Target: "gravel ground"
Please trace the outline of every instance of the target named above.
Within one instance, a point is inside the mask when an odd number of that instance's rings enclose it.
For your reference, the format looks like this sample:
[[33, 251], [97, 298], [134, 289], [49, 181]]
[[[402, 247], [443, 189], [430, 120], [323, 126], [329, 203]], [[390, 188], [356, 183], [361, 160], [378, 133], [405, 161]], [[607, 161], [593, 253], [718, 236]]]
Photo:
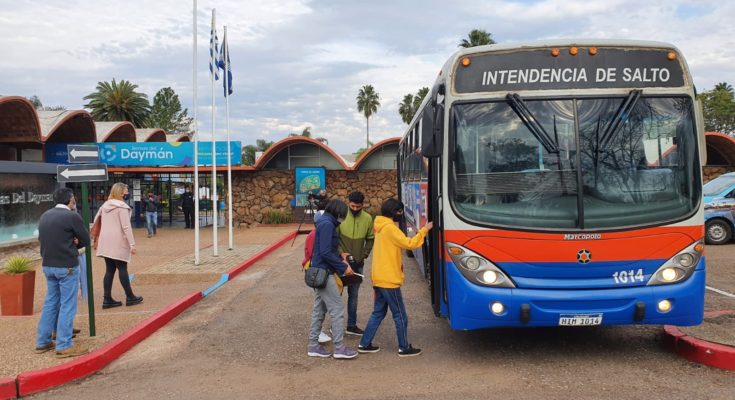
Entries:
[[[144, 303], [131, 307], [123, 307], [101, 310], [102, 292], [102, 279], [104, 275], [104, 259], [93, 257], [94, 290], [96, 329], [96, 337], [89, 337], [88, 303], [80, 298], [75, 326], [83, 330], [75, 341], [93, 350], [104, 345], [141, 321], [195, 290], [203, 290], [219, 280], [221, 274], [198, 274], [189, 270], [179, 275], [175, 269], [169, 269], [166, 274], [156, 273], [151, 279], [144, 279], [148, 270], [160, 272], [162, 266], [171, 264], [180, 265], [185, 269], [185, 264], [193, 264], [194, 230], [162, 227], [155, 237], [148, 239], [146, 229], [134, 229], [138, 251], [129, 265], [129, 272], [141, 277], [133, 279], [132, 286], [136, 294], [144, 296]], [[13, 377], [21, 372], [35, 370], [60, 364], [70, 359], [55, 359], [53, 351], [38, 355], [34, 353], [36, 330], [46, 291], [46, 281], [40, 268], [40, 259], [35, 265], [37, 269], [35, 286], [34, 315], [18, 317], [0, 317], [0, 378]], [[261, 227], [250, 229], [235, 229], [235, 252], [242, 257], [235, 257], [226, 249], [227, 229], [219, 229], [220, 256], [209, 264], [221, 264], [219, 270], [226, 270], [239, 264], [254, 252], [251, 248], [258, 249], [271, 244], [284, 235], [294, 230], [295, 226], [277, 227]], [[202, 261], [211, 259], [212, 229], [201, 231]], [[113, 297], [119, 300], [125, 300], [117, 275], [113, 284]], [[191, 254], [190, 259], [181, 259], [185, 254]], [[240, 251], [238, 247], [250, 249]]]
[[[413, 260], [405, 259], [407, 280], [403, 291], [410, 322], [409, 335], [411, 343], [425, 350], [423, 355], [406, 359], [397, 357], [395, 333], [390, 318], [384, 321], [374, 342], [383, 348], [379, 353], [359, 356], [353, 360], [314, 359], [306, 356], [307, 333], [313, 293], [305, 286], [298, 266], [302, 255], [300, 236], [294, 248], [283, 247], [190, 309], [96, 376], [35, 396], [50, 399], [222, 398], [285, 399], [315, 398], [324, 399], [456, 399], [575, 399], [735, 399], [735, 374], [691, 363], [664, 349], [661, 344], [662, 328], [654, 326], [603, 327], [536, 329], [504, 329], [464, 332], [453, 332], [444, 320], [435, 318], [431, 310], [428, 290]], [[359, 325], [363, 325], [371, 309], [371, 293], [368, 282], [360, 293]], [[357, 346], [357, 337], [347, 337], [348, 345]], [[721, 269], [710, 277], [723, 273], [730, 273]], [[726, 300], [719, 305], [734, 306]]]

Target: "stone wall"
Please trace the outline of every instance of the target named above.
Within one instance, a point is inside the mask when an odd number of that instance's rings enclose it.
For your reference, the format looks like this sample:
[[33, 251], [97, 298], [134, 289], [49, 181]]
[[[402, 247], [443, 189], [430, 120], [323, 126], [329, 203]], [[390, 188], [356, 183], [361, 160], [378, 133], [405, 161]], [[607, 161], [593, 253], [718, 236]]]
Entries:
[[712, 180], [725, 173], [731, 172], [735, 172], [735, 166], [704, 166], [703, 169], [703, 183], [706, 183]]
[[[250, 226], [262, 222], [265, 214], [272, 210], [277, 210], [287, 214], [292, 214], [290, 203], [295, 194], [295, 180], [293, 171], [262, 171], [233, 171], [233, 208], [235, 225], [244, 224]], [[351, 191], [358, 190], [365, 193], [367, 210], [373, 214], [379, 213], [381, 203], [387, 198], [397, 196], [395, 170], [376, 170], [356, 172], [355, 171], [327, 171], [327, 191], [328, 195], [345, 201]]]

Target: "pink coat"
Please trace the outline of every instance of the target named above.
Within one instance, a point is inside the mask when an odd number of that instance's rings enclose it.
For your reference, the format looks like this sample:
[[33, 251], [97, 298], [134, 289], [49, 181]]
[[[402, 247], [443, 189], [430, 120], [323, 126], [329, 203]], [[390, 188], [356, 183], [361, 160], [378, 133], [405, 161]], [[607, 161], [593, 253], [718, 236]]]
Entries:
[[110, 199], [105, 202], [100, 208], [95, 218], [102, 218], [98, 246], [96, 250], [96, 256], [110, 258], [126, 262], [129, 262], [131, 257], [131, 248], [135, 246], [135, 242], [130, 221], [132, 211], [126, 203], [120, 200]]

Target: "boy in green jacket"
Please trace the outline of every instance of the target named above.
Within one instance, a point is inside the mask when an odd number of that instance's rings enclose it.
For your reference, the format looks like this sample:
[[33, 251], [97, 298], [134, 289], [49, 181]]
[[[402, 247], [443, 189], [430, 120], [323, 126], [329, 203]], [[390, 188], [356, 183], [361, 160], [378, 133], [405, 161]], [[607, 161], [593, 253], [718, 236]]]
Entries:
[[[373, 247], [374, 237], [373, 221], [371, 215], [363, 210], [364, 196], [360, 191], [354, 191], [348, 197], [349, 212], [344, 220], [337, 228], [340, 236], [339, 243], [340, 252], [344, 255], [350, 254], [354, 257], [357, 268], [353, 267], [356, 273], [363, 274], [364, 261], [368, 256]], [[351, 335], [362, 336], [363, 330], [357, 327], [357, 316], [358, 294], [360, 283], [347, 285], [348, 299], [348, 315], [346, 333]]]

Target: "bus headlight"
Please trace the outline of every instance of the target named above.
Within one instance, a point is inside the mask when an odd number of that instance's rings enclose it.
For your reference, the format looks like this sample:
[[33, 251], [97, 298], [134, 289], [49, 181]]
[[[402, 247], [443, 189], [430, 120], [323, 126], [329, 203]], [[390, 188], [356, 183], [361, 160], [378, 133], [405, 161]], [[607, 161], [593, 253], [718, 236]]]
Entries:
[[516, 286], [501, 269], [490, 261], [478, 254], [462, 246], [452, 243], [446, 244], [448, 254], [462, 275], [471, 282], [484, 286], [497, 287], [513, 288]]
[[665, 262], [651, 277], [647, 285], [659, 285], [676, 283], [687, 279], [692, 275], [699, 261], [703, 254], [704, 249], [703, 240], [701, 239], [689, 245], [689, 246]]

